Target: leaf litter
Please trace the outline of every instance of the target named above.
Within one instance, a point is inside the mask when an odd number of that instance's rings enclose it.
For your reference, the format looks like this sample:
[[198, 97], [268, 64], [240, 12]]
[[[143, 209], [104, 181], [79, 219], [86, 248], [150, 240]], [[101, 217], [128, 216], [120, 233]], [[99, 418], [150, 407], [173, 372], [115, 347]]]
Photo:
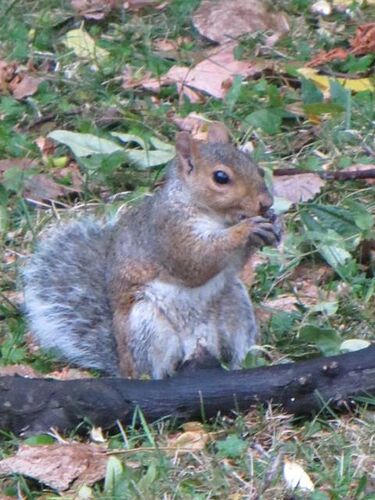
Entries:
[[50, 445], [31, 446], [27, 445], [21, 445], [14, 456], [4, 459], [0, 461], [0, 475], [21, 474], [33, 478], [57, 491], [64, 491], [77, 486], [85, 484], [90, 485], [104, 478], [106, 470], [106, 465], [108, 458], [106, 448], [92, 443], [89, 444], [74, 442], [64, 444], [58, 443]]

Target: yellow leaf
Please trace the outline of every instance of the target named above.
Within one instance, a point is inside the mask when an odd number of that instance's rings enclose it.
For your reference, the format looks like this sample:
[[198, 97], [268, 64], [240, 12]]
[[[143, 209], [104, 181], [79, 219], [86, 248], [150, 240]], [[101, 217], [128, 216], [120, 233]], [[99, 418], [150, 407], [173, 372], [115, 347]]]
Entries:
[[375, 88], [371, 82], [369, 78], [354, 79], [332, 78], [322, 75], [318, 75], [318, 70], [311, 68], [304, 67], [297, 69], [299, 73], [306, 78], [311, 80], [324, 92], [329, 92], [330, 82], [337, 81], [347, 89], [356, 92], [368, 90], [373, 91]]
[[64, 41], [65, 46], [69, 49], [73, 50], [76, 55], [81, 58], [99, 61], [103, 59], [109, 55], [109, 52], [102, 48], [96, 46], [94, 39], [82, 28], [72, 30], [66, 33]]

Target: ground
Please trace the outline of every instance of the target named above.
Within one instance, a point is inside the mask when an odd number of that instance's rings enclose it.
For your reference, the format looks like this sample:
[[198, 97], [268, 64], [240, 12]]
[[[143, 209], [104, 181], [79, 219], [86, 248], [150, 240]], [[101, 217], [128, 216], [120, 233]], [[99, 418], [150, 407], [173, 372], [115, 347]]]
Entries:
[[[162, 178], [164, 165], [173, 154], [174, 134], [184, 128], [203, 138], [207, 121], [217, 120], [225, 123], [239, 147], [246, 148], [265, 170], [267, 181], [274, 184], [276, 210], [284, 216], [284, 237], [280, 248], [265, 248], [245, 273], [262, 329], [261, 349], [247, 359], [246, 367], [343, 352], [375, 339], [373, 220], [375, 201], [373, 179], [332, 180], [327, 173], [374, 170], [374, 104], [375, 12], [374, 2], [310, 2], [306, 0], [282, 0], [262, 17], [255, 1], [251, 31], [232, 35], [229, 46], [222, 34], [238, 25], [245, 12], [227, 13], [232, 3], [217, 7], [216, 22], [209, 17], [210, 1], [201, 2], [206, 10], [197, 17], [198, 0], [173, 0], [165, 2], [95, 2], [59, 0], [3, 0], [0, 10], [0, 243], [2, 254], [0, 271], [0, 373], [73, 375], [60, 363], [38, 350], [30, 339], [22, 316], [21, 269], [43, 228], [59, 219], [89, 213], [108, 218], [124, 204], [134, 203]], [[338, 415], [328, 412], [299, 421], [270, 406], [200, 424], [193, 423], [182, 429], [167, 421], [134, 426], [104, 437], [103, 446], [116, 451], [107, 466], [106, 478], [80, 489], [77, 498], [260, 498], [375, 499], [374, 412], [362, 404], [354, 414]], [[2, 498], [52, 498], [57, 493], [20, 473], [4, 477], [0, 486]], [[56, 435], [22, 439], [3, 431], [0, 435], [0, 459], [12, 456], [21, 444], [39, 445], [56, 443]], [[299, 464], [307, 474], [316, 491], [292, 489], [283, 474]], [[301, 171], [304, 175], [282, 175], [285, 168]], [[61, 496], [73, 497], [73, 485]], [[76, 442], [89, 440], [70, 435]]]

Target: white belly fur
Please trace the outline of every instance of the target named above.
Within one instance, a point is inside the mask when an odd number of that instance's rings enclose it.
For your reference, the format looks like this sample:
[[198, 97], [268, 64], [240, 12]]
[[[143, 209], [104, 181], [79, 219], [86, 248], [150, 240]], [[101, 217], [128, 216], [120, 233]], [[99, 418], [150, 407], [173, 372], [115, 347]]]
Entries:
[[219, 356], [219, 345], [214, 311], [215, 307], [215, 297], [220, 294], [226, 283], [226, 273], [222, 272], [200, 287], [191, 288], [176, 284], [163, 282], [159, 280], [154, 280], [149, 284], [144, 292], [144, 298], [148, 303], [152, 303], [167, 319], [173, 330], [178, 336], [182, 345], [185, 359], [190, 359], [199, 346], [205, 347], [213, 354]]

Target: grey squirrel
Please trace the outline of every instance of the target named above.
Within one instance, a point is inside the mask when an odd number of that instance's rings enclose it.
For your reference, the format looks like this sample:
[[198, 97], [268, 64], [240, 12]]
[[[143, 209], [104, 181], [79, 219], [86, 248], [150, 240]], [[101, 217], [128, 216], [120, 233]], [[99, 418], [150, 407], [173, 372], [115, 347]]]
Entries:
[[279, 229], [271, 208], [273, 200], [265, 185], [263, 173], [249, 157], [231, 144], [227, 129], [221, 123], [212, 123], [208, 129], [208, 138], [206, 142], [195, 140], [188, 132], [180, 132], [176, 138], [176, 157], [170, 164], [165, 184], [152, 196], [148, 196], [132, 207], [114, 223], [105, 224], [92, 219], [81, 219], [55, 228], [40, 244], [24, 271], [26, 311], [32, 333], [42, 347], [54, 351], [59, 357], [82, 367], [98, 369], [112, 376], [140, 377], [145, 374], [157, 379], [171, 375], [183, 364], [206, 353], [229, 364], [233, 368], [238, 368], [257, 339], [257, 327], [251, 302], [245, 287], [238, 276], [247, 259], [260, 247], [273, 244], [278, 238]]

